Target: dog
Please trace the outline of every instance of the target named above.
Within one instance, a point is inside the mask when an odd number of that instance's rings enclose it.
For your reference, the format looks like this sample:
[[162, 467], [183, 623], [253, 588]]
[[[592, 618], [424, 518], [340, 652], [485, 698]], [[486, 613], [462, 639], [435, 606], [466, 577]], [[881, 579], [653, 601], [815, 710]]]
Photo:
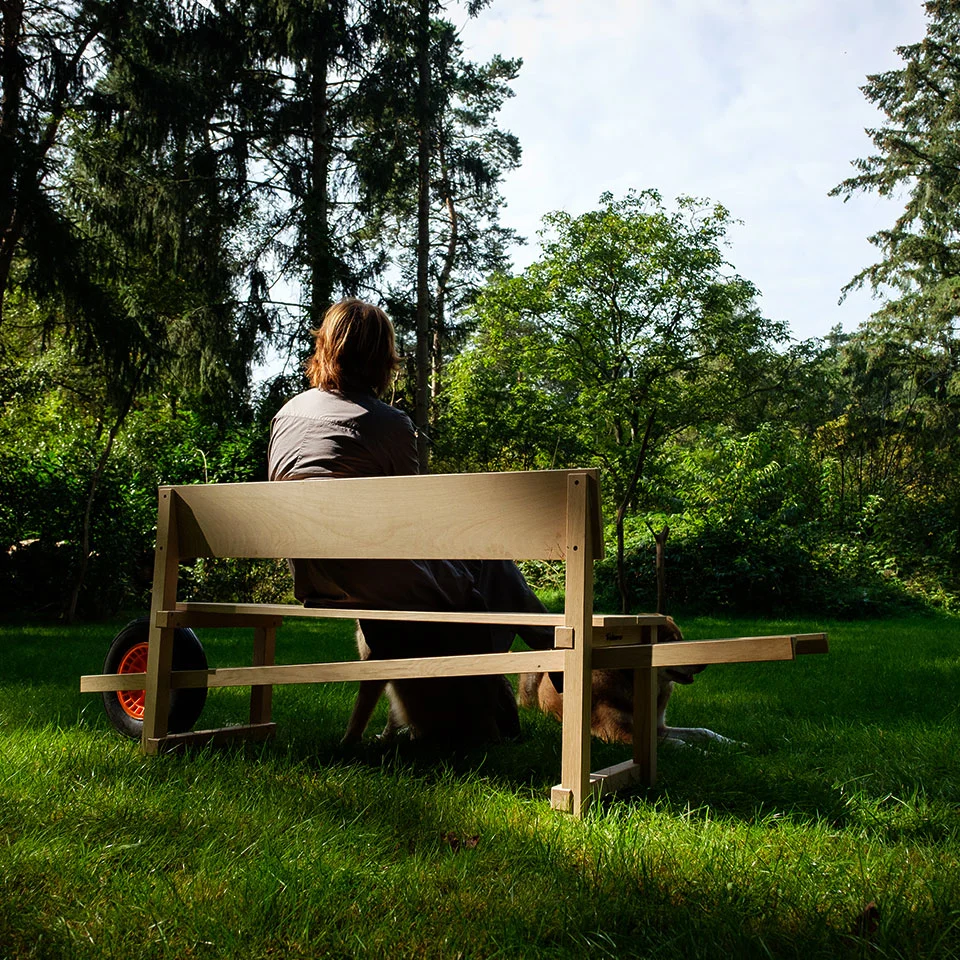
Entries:
[[[518, 737], [521, 731], [516, 698], [513, 688], [504, 675], [455, 677], [409, 678], [386, 681], [361, 681], [356, 700], [342, 743], [353, 744], [360, 741], [380, 697], [386, 693], [390, 703], [387, 723], [379, 738], [389, 742], [404, 732], [413, 740], [423, 741], [443, 747], [466, 747]], [[395, 623], [388, 630], [394, 645], [404, 651], [397, 656], [427, 655], [422, 644], [422, 635], [433, 633], [429, 646], [429, 655], [436, 656], [473, 652], [461, 637], [450, 635], [450, 626]], [[359, 622], [355, 631], [360, 660], [373, 659], [373, 652]]]
[[[592, 671], [591, 732], [602, 741], [633, 744], [633, 671], [628, 669], [604, 670]], [[675, 744], [734, 743], [729, 739], [706, 728], [669, 727], [666, 722], [667, 708], [676, 683], [691, 684], [696, 674], [705, 669], [705, 665], [662, 667], [657, 672], [657, 726], [660, 742]], [[519, 702], [522, 707], [536, 707], [562, 721], [563, 700], [546, 673], [521, 674], [519, 685]], [[658, 642], [674, 642], [684, 640], [673, 618], [667, 617], [667, 624], [658, 628]]]

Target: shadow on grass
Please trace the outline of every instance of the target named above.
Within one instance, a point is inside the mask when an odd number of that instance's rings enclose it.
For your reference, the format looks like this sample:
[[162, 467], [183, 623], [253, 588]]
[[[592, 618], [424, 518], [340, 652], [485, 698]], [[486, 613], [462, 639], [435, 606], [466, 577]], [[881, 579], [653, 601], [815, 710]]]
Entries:
[[[5, 890], [22, 889], [20, 901], [0, 897], [0, 932], [7, 930], [7, 945], [47, 943], [47, 952], [12, 952], [16, 956], [98, 956], [124, 956], [120, 950], [103, 946], [105, 930], [118, 945], [142, 940], [140, 956], [178, 956], [210, 943], [218, 956], [354, 956], [387, 948], [398, 956], [582, 956], [584, 952], [616, 957], [832, 957], [857, 954], [856, 924], [861, 886], [821, 902], [816, 885], [824, 866], [802, 856], [791, 871], [760, 870], [741, 883], [740, 864], [757, 859], [777, 863], [780, 824], [764, 823], [731, 843], [719, 824], [672, 814], [663, 798], [650, 816], [636, 818], [628, 802], [579, 824], [495, 793], [486, 764], [466, 771], [400, 751], [385, 763], [308, 756], [303, 743], [291, 741], [144, 761], [119, 748], [98, 753], [92, 769], [90, 750], [57, 756], [44, 776], [61, 786], [51, 812], [57, 825], [44, 835], [60, 874], [56, 883], [26, 855], [6, 873]], [[870, 949], [901, 957], [941, 936], [940, 920], [930, 899], [897, 902], [891, 896]], [[884, 894], [892, 878], [878, 874], [873, 881]], [[38, 813], [27, 812], [21, 831], [28, 834]]]

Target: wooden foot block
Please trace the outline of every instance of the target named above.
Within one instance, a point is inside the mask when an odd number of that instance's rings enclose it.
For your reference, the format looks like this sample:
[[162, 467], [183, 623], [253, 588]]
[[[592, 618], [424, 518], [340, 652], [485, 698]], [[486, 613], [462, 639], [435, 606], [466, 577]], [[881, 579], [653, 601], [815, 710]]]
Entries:
[[562, 812], [569, 813], [573, 813], [573, 790], [558, 785], [553, 787], [551, 791], [551, 807]]
[[649, 776], [641, 764], [629, 760], [591, 773], [591, 782], [597, 797], [628, 787], [640, 785], [645, 786], [652, 786]]

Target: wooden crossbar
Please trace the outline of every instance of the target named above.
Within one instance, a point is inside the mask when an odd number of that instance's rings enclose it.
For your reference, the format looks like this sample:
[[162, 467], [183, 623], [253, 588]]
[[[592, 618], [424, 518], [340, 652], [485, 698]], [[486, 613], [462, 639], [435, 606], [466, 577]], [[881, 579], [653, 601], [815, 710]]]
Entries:
[[[157, 625], [167, 627], [246, 625], [247, 618], [255, 617], [276, 618], [359, 619], [513, 625], [554, 626], [564, 625], [564, 613], [539, 613], [519, 612], [499, 613], [464, 611], [383, 610], [362, 608], [303, 606], [291, 604], [219, 603], [190, 602], [177, 604], [174, 610], [159, 610], [155, 615]], [[628, 628], [657, 626], [665, 623], [665, 618], [656, 614], [626, 615], [609, 615], [593, 614], [592, 623], [596, 629], [619, 639]]]
[[[530, 651], [511, 653], [450, 656], [409, 659], [375, 660], [224, 668], [194, 671], [171, 671], [171, 689], [210, 687], [248, 686], [260, 684], [281, 685], [290, 684], [402, 679], [413, 676], [425, 678], [490, 675], [526, 672], [542, 672], [562, 669], [564, 651]], [[139, 689], [145, 685], [146, 673], [117, 675], [113, 674], [81, 677], [81, 692]]]

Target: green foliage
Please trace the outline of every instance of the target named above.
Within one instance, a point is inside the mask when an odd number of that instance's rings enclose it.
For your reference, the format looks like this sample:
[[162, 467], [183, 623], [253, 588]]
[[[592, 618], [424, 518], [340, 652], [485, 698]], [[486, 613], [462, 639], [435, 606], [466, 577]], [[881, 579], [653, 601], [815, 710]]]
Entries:
[[[772, 387], [772, 344], [784, 336], [783, 326], [763, 319], [753, 305], [754, 286], [730, 271], [722, 252], [730, 215], [723, 207], [684, 197], [668, 212], [655, 190], [616, 199], [605, 193], [599, 209], [577, 217], [557, 212], [545, 218], [543, 256], [520, 276], [493, 278], [472, 306], [479, 327], [474, 342], [452, 365], [442, 437], [446, 455], [461, 462], [537, 466], [601, 466], [616, 528], [618, 560], [622, 565], [626, 515], [643, 500], [642, 476], [648, 461], [669, 438], [695, 425], [719, 422], [747, 398]], [[621, 580], [622, 604], [629, 603], [626, 579]]]
[[[32, 382], [21, 376], [18, 388], [7, 395], [0, 423], [0, 589], [7, 608], [59, 613], [64, 607], [82, 556], [82, 517], [101, 452], [103, 424], [83, 404], [82, 395], [51, 388], [47, 373]], [[182, 407], [174, 414], [167, 401], [159, 397], [144, 399], [129, 414], [94, 492], [89, 539], [91, 553], [80, 613], [99, 616], [124, 607], [146, 607], [152, 576], [157, 487], [163, 483], [230, 482], [265, 479], [267, 426], [256, 421], [219, 423], [200, 411]], [[275, 572], [264, 567], [264, 596]], [[249, 569], [236, 574], [240, 585], [251, 579]], [[279, 585], [270, 596], [283, 592]]]
[[[644, 481], [650, 499], [660, 501], [660, 511], [639, 513], [626, 524], [626, 568], [640, 609], [653, 609], [655, 598], [653, 529], [670, 528], [666, 557], [668, 612], [721, 610], [775, 614], [818, 611], [833, 616], [868, 616], [923, 602], [954, 610], [958, 595], [956, 571], [949, 559], [956, 555], [948, 549], [938, 560], [922, 542], [934, 536], [901, 535], [902, 526], [919, 523], [919, 516], [910, 517], [908, 504], [890, 504], [871, 496], [838, 526], [837, 465], [812, 438], [803, 438], [796, 429], [781, 423], [763, 425], [745, 437], [721, 428], [683, 439], [666, 449]], [[614, 608], [616, 587], [612, 560], [598, 565], [598, 608]], [[941, 531], [950, 543], [957, 528], [941, 516]]]

